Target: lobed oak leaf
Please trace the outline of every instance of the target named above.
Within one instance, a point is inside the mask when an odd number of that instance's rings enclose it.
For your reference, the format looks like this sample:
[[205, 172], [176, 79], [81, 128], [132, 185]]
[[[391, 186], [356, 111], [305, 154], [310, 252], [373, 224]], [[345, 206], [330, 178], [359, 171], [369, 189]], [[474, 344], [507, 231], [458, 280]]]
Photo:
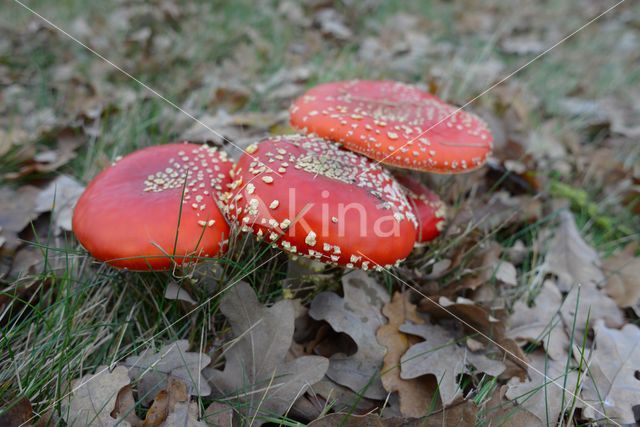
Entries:
[[324, 292], [317, 295], [311, 303], [309, 315], [316, 320], [325, 320], [337, 332], [342, 332], [351, 337], [357, 346], [357, 350], [353, 355], [335, 354], [331, 357], [327, 376], [339, 384], [346, 386], [368, 398], [377, 399], [384, 399], [387, 394], [379, 377], [380, 370], [385, 353], [385, 347], [379, 344], [376, 339], [376, 330], [387, 322], [381, 312], [382, 307], [389, 302], [389, 297], [383, 287], [362, 271], [358, 270], [344, 276], [342, 281], [343, 285], [344, 297], [331, 292]]
[[388, 318], [389, 322], [379, 327], [376, 333], [378, 342], [386, 347], [387, 351], [384, 357], [381, 376], [382, 384], [387, 392], [398, 392], [401, 413], [407, 417], [418, 417], [426, 415], [436, 401], [434, 398], [436, 394], [437, 383], [432, 376], [423, 376], [412, 379], [402, 379], [400, 373], [400, 367], [401, 357], [414, 343], [410, 336], [400, 331], [401, 325], [408, 321], [418, 324], [424, 323], [417, 313], [417, 307], [409, 301], [409, 293], [400, 293], [396, 292], [391, 301], [383, 307], [382, 312]]
[[632, 424], [638, 421], [637, 415], [633, 411], [640, 401], [640, 379], [638, 378], [640, 370], [640, 328], [632, 324], [627, 324], [620, 330], [608, 328], [603, 321], [599, 320], [595, 324], [595, 348], [590, 355], [588, 374], [584, 382], [582, 397], [586, 403], [583, 408], [583, 415], [589, 419], [602, 419], [604, 414], [616, 423], [623, 424]]
[[217, 398], [241, 403], [239, 410], [249, 424], [261, 425], [264, 421], [262, 417], [280, 416], [286, 412], [297, 398], [303, 395], [308, 388], [323, 378], [328, 366], [328, 360], [320, 356], [306, 356], [287, 361], [287, 355], [292, 342], [295, 315], [293, 303], [288, 300], [282, 300], [269, 307], [261, 305], [251, 287], [246, 282], [239, 282], [226, 293], [220, 304], [221, 311], [227, 317], [236, 338], [224, 348], [225, 366], [223, 370], [212, 369], [208, 368], [205, 372]]

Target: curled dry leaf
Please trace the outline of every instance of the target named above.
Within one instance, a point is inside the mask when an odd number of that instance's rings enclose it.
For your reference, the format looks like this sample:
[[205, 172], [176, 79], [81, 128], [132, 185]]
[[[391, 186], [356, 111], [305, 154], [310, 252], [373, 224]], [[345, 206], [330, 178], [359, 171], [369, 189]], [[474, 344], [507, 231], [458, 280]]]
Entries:
[[543, 284], [540, 293], [536, 296], [534, 305], [529, 307], [524, 300], [519, 300], [514, 304], [512, 313], [507, 322], [508, 326], [507, 337], [520, 341], [525, 341], [535, 343], [542, 342], [549, 356], [556, 361], [565, 360], [568, 354], [569, 338], [559, 314], [562, 303], [562, 295], [553, 281], [547, 279]]
[[424, 375], [433, 374], [437, 380], [440, 395], [443, 405], [449, 405], [461, 396], [461, 390], [458, 384], [458, 375], [468, 373], [467, 365], [472, 365], [486, 373], [492, 376], [497, 376], [504, 371], [505, 366], [502, 362], [490, 359], [483, 354], [470, 352], [464, 347], [459, 346], [457, 337], [448, 330], [441, 326], [428, 323], [422, 324], [414, 324], [406, 323], [400, 327], [401, 332], [422, 337], [426, 340], [410, 347], [401, 358], [401, 378], [406, 379], [416, 378]]
[[566, 361], [555, 361], [551, 359], [546, 359], [545, 353], [537, 352], [529, 355], [530, 364], [528, 375], [529, 379], [521, 383], [518, 378], [511, 378], [505, 396], [510, 400], [514, 401], [537, 418], [535, 425], [544, 426], [557, 425], [560, 414], [572, 404], [574, 397], [578, 375], [576, 371], [566, 367]]
[[432, 376], [423, 376], [412, 379], [402, 379], [400, 373], [400, 364], [402, 355], [415, 343], [410, 336], [400, 331], [401, 325], [408, 321], [418, 324], [424, 323], [417, 313], [417, 307], [409, 301], [410, 293], [397, 293], [393, 296], [392, 300], [383, 307], [382, 312], [388, 319], [388, 323], [379, 327], [376, 333], [378, 342], [387, 348], [383, 363], [381, 378], [383, 386], [387, 392], [397, 392], [399, 397], [400, 409], [403, 416], [416, 418], [426, 415], [434, 402], [434, 396], [436, 392], [437, 383]]
[[184, 403], [189, 401], [186, 384], [177, 378], [169, 377], [166, 389], [161, 390], [155, 397], [152, 405], [147, 411], [143, 425], [143, 427], [159, 427], [175, 409], [179, 403]]
[[79, 426], [98, 425], [102, 427], [120, 426], [125, 427], [132, 426], [129, 422], [119, 418], [114, 418], [110, 415], [116, 409], [119, 392], [130, 383], [127, 368], [118, 365], [111, 373], [106, 366], [102, 366], [97, 369], [97, 373], [88, 375], [72, 382], [70, 396], [63, 405], [62, 417], [69, 426]]
[[577, 227], [573, 216], [570, 212], [565, 210], [560, 213], [560, 223], [550, 242], [544, 263], [544, 268], [549, 272], [558, 276], [558, 286], [561, 291], [565, 292], [570, 290], [574, 284], [599, 286], [604, 284], [604, 276], [600, 268], [600, 259], [596, 251], [584, 241]]
[[176, 283], [172, 281], [166, 286], [164, 297], [170, 300], [178, 300], [183, 301], [191, 305], [196, 305], [197, 303], [189, 293], [183, 288]]
[[141, 355], [128, 357], [122, 365], [129, 367], [129, 375], [137, 384], [139, 399], [143, 404], [147, 405], [161, 389], [166, 389], [170, 376], [181, 379], [187, 386], [190, 395], [208, 396], [211, 392], [211, 388], [201, 374], [202, 369], [210, 363], [210, 357], [204, 354], [195, 352], [188, 352], [189, 344], [188, 340], [179, 340], [173, 343], [165, 345], [157, 352], [145, 351]]
[[249, 424], [260, 425], [265, 421], [260, 418], [278, 416], [285, 413], [296, 399], [304, 394], [308, 388], [323, 378], [328, 366], [328, 359], [318, 356], [305, 356], [287, 362], [286, 357], [292, 342], [295, 315], [292, 301], [282, 300], [267, 308], [260, 304], [253, 289], [246, 282], [239, 282], [226, 293], [221, 302], [220, 309], [231, 325], [235, 339], [225, 349], [225, 370], [208, 369], [204, 372], [213, 387], [215, 397], [240, 403], [239, 410]]
[[384, 288], [362, 271], [358, 270], [344, 276], [342, 281], [344, 294], [343, 299], [334, 293], [326, 292], [318, 294], [311, 304], [309, 314], [314, 319], [327, 321], [335, 331], [345, 333], [351, 337], [356, 344], [358, 348], [355, 354], [349, 356], [338, 353], [331, 357], [327, 376], [339, 384], [346, 386], [368, 398], [377, 399], [384, 399], [387, 394], [382, 385], [379, 375], [386, 349], [376, 341], [376, 330], [386, 322], [381, 312], [382, 307], [389, 302], [389, 297]]
[[597, 321], [594, 328], [595, 334], [595, 347], [590, 356], [588, 375], [585, 380], [582, 392], [582, 397], [589, 406], [583, 407], [583, 415], [589, 419], [603, 419], [603, 413], [612, 420], [620, 424], [633, 424], [638, 420], [634, 414], [634, 408], [640, 401], [640, 381], [638, 377], [640, 370], [640, 328], [632, 324], [627, 324], [620, 330], [608, 328], [603, 321]]

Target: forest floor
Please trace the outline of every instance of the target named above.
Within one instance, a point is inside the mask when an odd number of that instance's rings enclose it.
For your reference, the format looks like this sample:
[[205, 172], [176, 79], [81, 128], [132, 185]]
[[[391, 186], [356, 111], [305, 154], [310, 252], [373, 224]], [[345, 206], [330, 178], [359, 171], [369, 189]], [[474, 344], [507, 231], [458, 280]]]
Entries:
[[[631, 1], [574, 0], [558, 1], [280, 1], [31, 1], [5, 0], [0, 11], [0, 425], [146, 425], [335, 425], [625, 425], [640, 420], [640, 66], [640, 3]], [[242, 147], [270, 134], [293, 133], [287, 119], [290, 102], [317, 83], [355, 78], [396, 80], [415, 84], [486, 119], [495, 136], [495, 151], [484, 169], [460, 176], [416, 174], [448, 204], [448, 223], [443, 235], [395, 269], [366, 275], [333, 267], [316, 272], [242, 233], [224, 257], [167, 273], [134, 273], [113, 269], [91, 258], [76, 242], [70, 230], [73, 205], [91, 178], [118, 157], [143, 147], [185, 139], [222, 146], [237, 158], [226, 139]], [[260, 321], [250, 324], [229, 315], [240, 305]], [[362, 305], [362, 291], [373, 297]]]

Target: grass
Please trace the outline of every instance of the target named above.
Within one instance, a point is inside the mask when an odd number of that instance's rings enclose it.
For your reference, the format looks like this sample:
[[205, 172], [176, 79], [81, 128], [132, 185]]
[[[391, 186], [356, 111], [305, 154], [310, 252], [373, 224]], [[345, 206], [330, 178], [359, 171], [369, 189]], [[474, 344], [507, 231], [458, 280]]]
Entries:
[[[306, 63], [312, 70], [307, 86], [327, 81], [354, 78], [389, 78], [433, 84], [439, 94], [461, 105], [489, 86], [478, 75], [488, 61], [499, 61], [504, 76], [527, 60], [501, 51], [499, 38], [522, 19], [512, 11], [512, 4], [490, 4], [491, 13], [502, 18], [493, 33], [460, 28], [465, 8], [450, 2], [396, 1], [382, 2], [376, 7], [338, 2], [336, 8], [350, 18], [356, 39], [341, 42], [328, 38], [314, 40], [307, 29], [285, 22], [275, 7], [258, 9], [252, 1], [193, 2], [179, 19], [163, 23], [154, 17], [110, 30], [107, 19], [112, 9], [108, 2], [63, 1], [53, 4], [40, 0], [28, 4], [72, 34], [83, 21], [96, 24], [79, 37], [168, 98], [199, 116], [211, 109], [212, 88], [233, 76], [241, 86], [266, 81], [276, 73]], [[225, 258], [208, 262], [200, 268], [173, 274], [119, 272], [95, 263], [72, 241], [46, 233], [46, 238], [31, 245], [44, 254], [46, 270], [3, 282], [0, 301], [9, 301], [0, 318], [0, 403], [27, 395], [40, 415], [59, 406], [71, 380], [148, 348], [185, 337], [197, 346], [208, 347], [226, 327], [218, 313], [216, 292], [238, 279], [249, 281], [265, 304], [282, 298], [287, 277], [287, 257], [240, 235], [232, 240], [233, 248]], [[24, 34], [33, 17], [17, 4], [8, 3], [0, 16], [0, 24], [16, 41], [17, 51], [0, 53], [0, 64], [9, 68], [26, 91], [20, 97], [33, 103], [35, 110], [49, 109], [64, 113], [75, 92], [53, 91], [50, 85], [61, 65], [69, 62], [82, 81], [104, 84], [99, 94], [108, 99], [97, 134], [87, 139], [75, 158], [63, 170], [85, 183], [114, 158], [142, 147], [172, 141], [183, 117], [119, 72], [108, 72], [92, 54], [64, 37], [45, 30]], [[532, 127], [555, 115], [562, 125], [553, 131], [560, 137], [569, 129], [581, 140], [597, 141], [584, 126], [584, 117], [567, 115], [561, 108], [561, 99], [578, 94], [583, 98], [626, 97], [627, 89], [640, 84], [640, 69], [630, 66], [630, 54], [602, 55], [615, 50], [626, 29], [611, 17], [586, 29], [506, 83], [520, 85], [532, 96], [523, 121]], [[552, 179], [551, 196], [568, 199], [587, 240], [606, 255], [638, 236], [639, 218], [573, 170], [569, 176], [542, 171], [541, 179]], [[434, 53], [416, 63], [414, 69], [397, 71], [388, 63], [372, 69], [357, 57], [361, 41], [367, 37], [378, 37], [390, 18], [401, 12], [429, 22], [428, 35], [433, 44], [452, 46], [454, 52]], [[575, 1], [529, 6], [538, 18], [532, 25], [565, 35], [583, 23], [579, 2]], [[465, 255], [467, 262], [476, 257], [478, 244], [494, 239], [509, 247], [520, 238], [528, 247], [555, 216], [553, 211], [533, 224], [483, 235]], [[173, 42], [158, 55], [146, 55], [142, 45], [128, 42], [136, 28], [146, 25]], [[511, 298], [529, 297], [536, 292], [535, 275], [542, 254], [533, 254], [520, 270], [521, 282]], [[193, 313], [184, 304], [160, 297], [170, 279], [184, 285], [202, 305]], [[408, 262], [422, 267], [428, 259], [439, 259], [466, 243], [462, 239], [436, 242], [429, 250]], [[255, 91], [241, 111], [280, 111], [289, 101], [273, 102]], [[442, 194], [459, 204], [468, 194], [448, 191], [471, 178], [433, 179]], [[492, 379], [480, 378], [468, 386], [475, 388], [477, 402], [485, 401], [497, 385]], [[497, 91], [486, 94], [470, 107], [481, 110], [503, 101]], [[338, 285], [331, 272], [320, 287], [299, 293], [309, 300], [314, 293]], [[0, 163], [1, 173], [16, 169], [16, 147]], [[213, 289], [199, 288], [198, 276], [220, 274]], [[467, 263], [463, 263], [440, 284], [454, 283]], [[7, 118], [22, 115], [18, 102], [7, 107]], [[389, 276], [380, 276], [389, 290], [400, 287], [397, 280]], [[640, 151], [631, 147], [625, 161], [629, 164], [640, 159]], [[301, 53], [292, 53], [290, 47], [303, 41], [311, 47]], [[445, 76], [433, 76], [429, 70], [440, 66], [450, 72]], [[133, 104], [122, 102], [128, 91], [136, 94]], [[296, 426], [294, 419], [279, 419], [272, 422]], [[624, 9], [637, 14], [640, 5], [634, 4]], [[16, 186], [15, 182], [0, 181], [2, 185]], [[26, 176], [18, 185], [33, 180]]]

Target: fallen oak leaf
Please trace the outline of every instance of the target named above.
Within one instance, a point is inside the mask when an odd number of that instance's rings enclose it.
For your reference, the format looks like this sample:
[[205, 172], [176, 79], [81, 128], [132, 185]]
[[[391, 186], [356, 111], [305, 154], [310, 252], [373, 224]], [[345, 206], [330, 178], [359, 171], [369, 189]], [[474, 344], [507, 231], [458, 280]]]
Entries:
[[405, 323], [399, 327], [401, 332], [419, 336], [426, 340], [410, 347], [401, 358], [401, 378], [406, 379], [411, 379], [430, 374], [436, 377], [438, 384], [438, 389], [443, 405], [451, 405], [461, 394], [461, 390], [458, 384], [458, 375], [468, 373], [467, 365], [472, 364], [478, 369], [492, 376], [497, 376], [504, 371], [505, 367], [502, 362], [489, 359], [484, 354], [471, 352], [457, 344], [459, 340], [453, 333], [441, 326], [428, 323], [418, 324]]
[[339, 353], [331, 356], [327, 376], [339, 384], [346, 386], [368, 398], [375, 399], [384, 399], [387, 394], [383, 386], [379, 376], [385, 353], [385, 348], [376, 341], [376, 330], [387, 322], [381, 312], [382, 307], [389, 302], [389, 296], [381, 285], [376, 282], [360, 269], [344, 276], [342, 280], [344, 295], [343, 299], [333, 292], [324, 292], [317, 295], [312, 302], [309, 311], [309, 315], [316, 320], [323, 320], [329, 323], [333, 330], [345, 333], [353, 339], [357, 346], [357, 352], [349, 356]]
[[381, 377], [382, 383], [386, 391], [398, 393], [401, 412], [403, 416], [416, 418], [426, 415], [434, 404], [437, 404], [437, 395], [436, 391], [437, 383], [432, 376], [423, 376], [412, 379], [402, 379], [400, 373], [401, 356], [414, 344], [409, 335], [400, 331], [400, 326], [409, 320], [415, 324], [424, 323], [417, 313], [417, 307], [409, 301], [410, 293], [402, 293], [396, 292], [391, 301], [383, 307], [382, 312], [388, 318], [389, 322], [379, 327], [376, 333], [377, 340], [382, 345], [386, 347], [387, 351], [383, 362]]
[[640, 370], [640, 328], [632, 324], [627, 324], [620, 330], [608, 328], [603, 321], [599, 320], [595, 324], [595, 348], [590, 355], [589, 368], [585, 380], [581, 396], [590, 406], [583, 407], [583, 415], [589, 419], [602, 419], [604, 413], [618, 424], [632, 424], [638, 421], [634, 413], [634, 408], [640, 401], [640, 381], [638, 377]]
[[78, 199], [83, 192], [85, 187], [68, 175], [60, 175], [39, 193], [36, 199], [36, 204], [35, 211], [39, 213], [48, 212], [52, 211], [54, 231], [57, 235], [60, 229], [68, 231], [72, 231], [72, 218], [73, 210]]
[[608, 327], [620, 328], [624, 323], [624, 319], [623, 314], [614, 301], [601, 290], [597, 289], [594, 284], [588, 284], [583, 286], [574, 286], [566, 297], [560, 310], [560, 313], [566, 329], [569, 333], [573, 332], [575, 343], [581, 343], [585, 334], [588, 332], [587, 327], [599, 320], [604, 320]]
[[384, 419], [377, 415], [372, 414], [364, 415], [356, 415], [348, 413], [333, 413], [322, 417], [309, 423], [307, 427], [332, 427], [336, 426], [347, 427], [400, 427], [404, 425], [406, 420], [390, 419]]
[[476, 334], [475, 340], [493, 344], [505, 353], [506, 358], [515, 364], [522, 377], [527, 372], [527, 358], [523, 351], [513, 339], [507, 337], [505, 324], [494, 317], [483, 307], [470, 300], [460, 297], [454, 302], [445, 297], [441, 297], [437, 303], [431, 298], [424, 298], [419, 305], [419, 309], [430, 314], [434, 320], [448, 318], [460, 323], [468, 334]]
[[40, 191], [38, 188], [31, 186], [25, 186], [15, 190], [5, 186], [0, 189], [0, 205], [3, 207], [0, 210], [0, 237], [4, 242], [1, 246], [5, 249], [13, 251], [21, 244], [18, 235], [30, 222], [39, 216], [35, 210], [36, 204], [36, 200]]
[[329, 407], [336, 412], [348, 412], [359, 415], [365, 414], [380, 409], [381, 403], [363, 397], [359, 394], [346, 387], [336, 383], [326, 377], [311, 387], [307, 393], [321, 409], [320, 413], [323, 413], [325, 408]]
[[308, 424], [308, 427], [332, 427], [336, 426], [349, 427], [436, 427], [447, 426], [470, 427], [475, 426], [478, 412], [478, 407], [471, 401], [465, 401], [461, 403], [448, 408], [437, 411], [425, 417], [414, 419], [394, 417], [390, 418], [382, 418], [378, 415], [374, 414], [369, 414], [360, 416], [345, 412], [340, 412], [326, 415]]
[[537, 425], [542, 426], [556, 425], [561, 413], [568, 408], [573, 400], [578, 376], [577, 372], [569, 367], [567, 371], [566, 361], [555, 361], [551, 359], [547, 359], [544, 353], [538, 352], [529, 355], [530, 364], [529, 377], [526, 381], [520, 382], [516, 377], [510, 380], [505, 394], [506, 398], [513, 401], [537, 418]]
[[161, 390], [155, 397], [152, 405], [147, 412], [144, 420], [143, 427], [158, 427], [165, 421], [170, 413], [173, 412], [178, 403], [188, 402], [189, 398], [187, 390], [186, 384], [180, 380], [174, 377], [169, 377], [166, 389]]
[[217, 427], [229, 427], [233, 426], [233, 408], [225, 404], [217, 402], [212, 402], [206, 409], [202, 418], [208, 426]]
[[599, 286], [604, 284], [604, 276], [600, 268], [600, 259], [597, 252], [583, 240], [577, 227], [573, 215], [567, 210], [560, 212], [560, 222], [550, 242], [543, 266], [543, 269], [558, 276], [558, 288], [564, 292], [569, 291], [575, 284]]
[[479, 415], [480, 419], [484, 421], [486, 425], [524, 427], [528, 427], [539, 423], [539, 419], [530, 412], [516, 403], [505, 398], [505, 395], [509, 387], [507, 385], [497, 386], [490, 399], [485, 403]]
[[158, 391], [167, 387], [168, 381], [171, 376], [181, 379], [187, 386], [190, 395], [208, 396], [212, 390], [200, 372], [211, 362], [210, 357], [202, 353], [188, 352], [189, 344], [188, 340], [179, 340], [173, 343], [165, 345], [156, 353], [147, 354], [147, 350], [140, 355], [128, 357], [122, 365], [129, 367], [129, 375], [137, 384], [139, 399], [143, 404], [148, 405]]
[[603, 268], [607, 276], [606, 293], [622, 308], [632, 307], [637, 314], [640, 315], [640, 257], [634, 256], [637, 244], [632, 243], [623, 250], [606, 259], [603, 263]]
[[553, 281], [545, 279], [541, 290], [535, 299], [535, 305], [528, 307], [525, 301], [519, 300], [514, 304], [512, 313], [507, 322], [508, 326], [507, 337], [513, 339], [536, 343], [542, 341], [544, 348], [553, 360], [566, 360], [569, 346], [569, 337], [560, 318], [560, 309], [562, 305], [562, 295]]
[[160, 427], [209, 427], [206, 423], [198, 420], [198, 404], [195, 402], [181, 402], [176, 404], [175, 409], [170, 413], [165, 421]]
[[113, 417], [123, 418], [125, 421], [130, 423], [132, 427], [140, 426], [142, 422], [137, 416], [135, 410], [136, 403], [134, 399], [133, 392], [131, 385], [127, 385], [119, 391], [116, 401], [116, 406], [111, 415]]
[[56, 136], [57, 141], [55, 148], [41, 151], [37, 153], [25, 164], [20, 167], [18, 171], [6, 173], [5, 179], [15, 180], [33, 173], [48, 173], [56, 170], [76, 157], [76, 149], [82, 145], [85, 137], [74, 130], [70, 128], [63, 128]]
[[109, 372], [106, 366], [102, 366], [97, 369], [97, 374], [90, 374], [72, 382], [71, 387], [72, 391], [63, 406], [62, 416], [68, 426], [81, 426], [96, 425], [102, 427], [110, 427], [114, 426], [131, 427], [130, 423], [122, 419], [113, 418], [111, 414], [117, 406], [117, 400], [119, 392], [131, 383], [125, 366], [117, 366], [113, 371]]
[[224, 349], [225, 361], [224, 371], [208, 368], [204, 372], [214, 391], [214, 395], [219, 399], [240, 402], [239, 410], [250, 424], [260, 425], [264, 422], [261, 417], [279, 416], [286, 412], [295, 400], [311, 386], [322, 379], [328, 367], [328, 360], [320, 356], [304, 356], [286, 362], [287, 354], [292, 342], [295, 315], [293, 303], [288, 300], [282, 300], [267, 308], [260, 304], [253, 289], [246, 282], [239, 282], [226, 293], [220, 304], [220, 309], [230, 323], [235, 339]]

